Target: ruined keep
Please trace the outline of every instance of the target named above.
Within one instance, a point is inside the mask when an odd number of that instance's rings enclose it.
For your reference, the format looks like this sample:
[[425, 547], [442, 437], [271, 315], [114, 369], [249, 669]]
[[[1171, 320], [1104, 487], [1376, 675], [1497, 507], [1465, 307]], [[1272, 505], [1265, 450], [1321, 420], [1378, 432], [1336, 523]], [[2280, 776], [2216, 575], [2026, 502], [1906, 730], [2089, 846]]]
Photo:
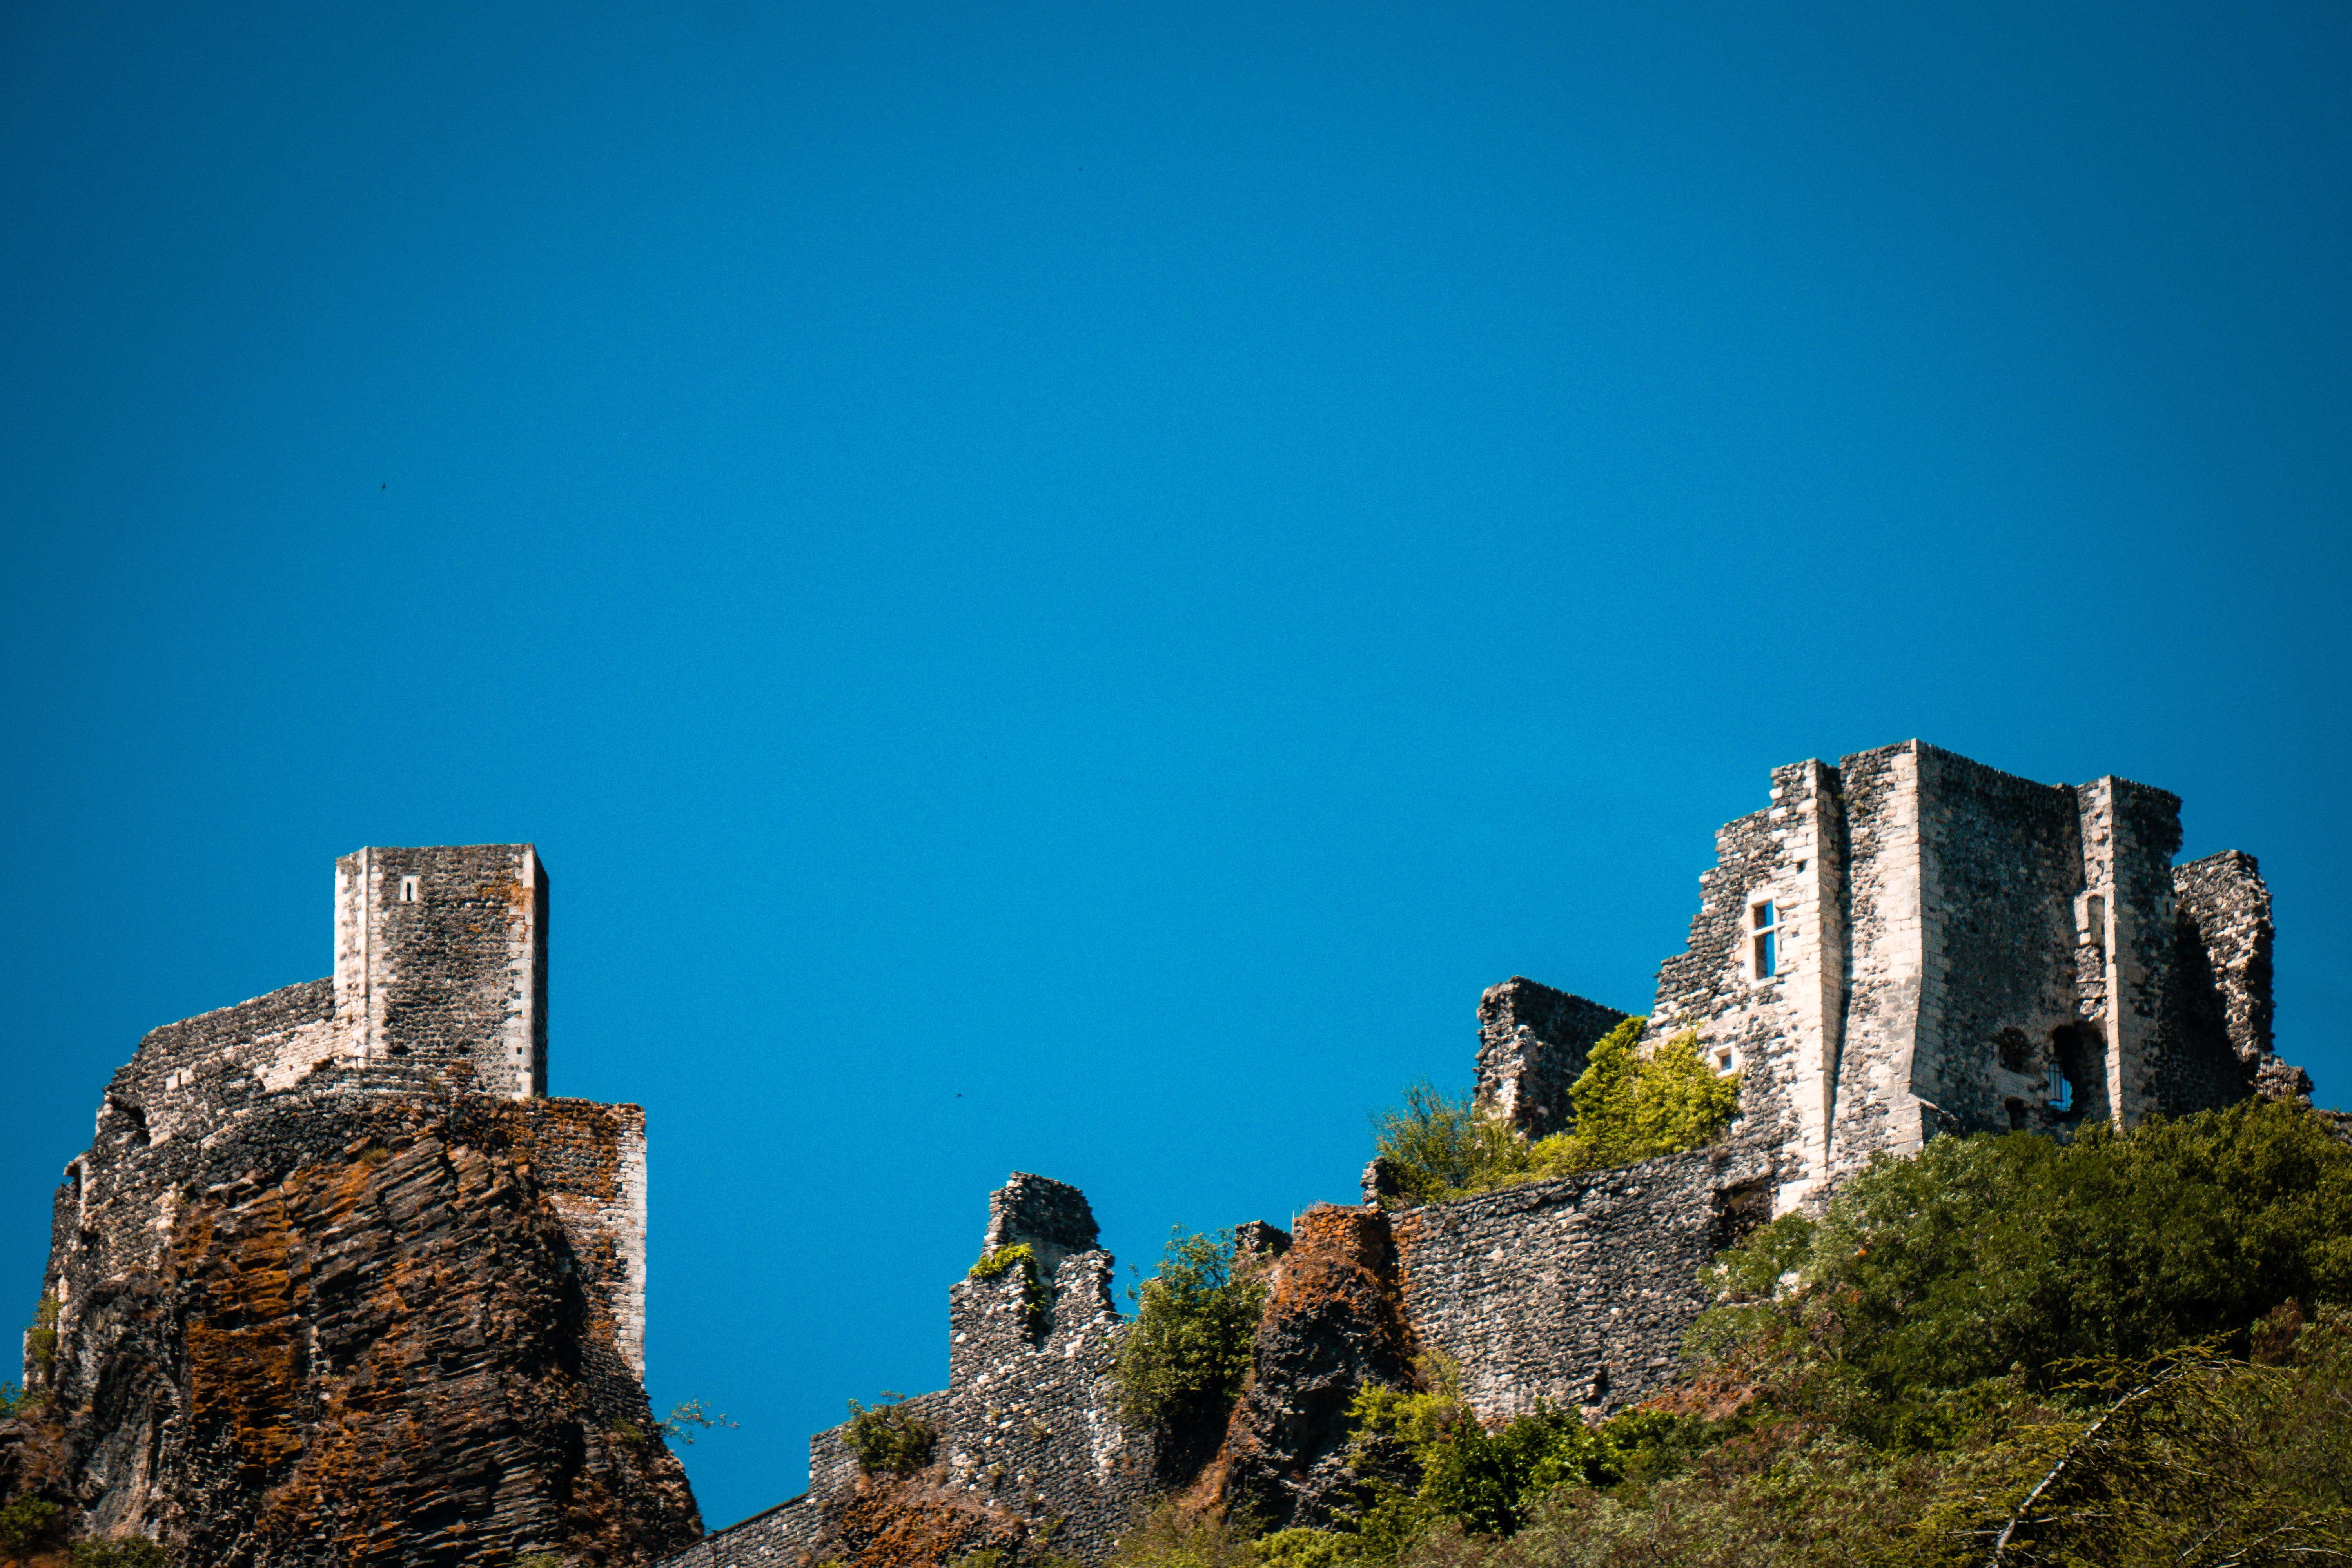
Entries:
[[53, 1344], [27, 1341], [26, 1385], [48, 1397], [36, 1415], [0, 1426], [0, 1494], [36, 1493], [73, 1506], [76, 1534], [159, 1540], [182, 1562], [215, 1564], [499, 1563], [541, 1550], [596, 1565], [644, 1563], [678, 1550], [701, 1533], [685, 1472], [664, 1445], [643, 1391], [646, 1135], [640, 1108], [546, 1097], [549, 879], [531, 845], [360, 849], [335, 864], [333, 974], [152, 1030], [106, 1087], [91, 1148], [69, 1165], [57, 1195], [44, 1291], [55, 1312]]
[[[1122, 1329], [1090, 1210], [1076, 1189], [1021, 1173], [992, 1196], [982, 1250], [1028, 1240], [1042, 1262], [1036, 1307], [1015, 1275], [949, 1289], [950, 1387], [908, 1403], [937, 1435], [933, 1466], [903, 1480], [863, 1475], [837, 1427], [812, 1438], [809, 1492], [699, 1542], [675, 1568], [889, 1567], [1026, 1542], [1098, 1563], [1147, 1497], [1181, 1486], [1248, 1511], [1267, 1527], [1324, 1523], [1357, 1482], [1343, 1468], [1349, 1401], [1365, 1380], [1403, 1384], [1424, 1352], [1454, 1360], [1468, 1403], [1491, 1421], [1549, 1402], [1601, 1417], [1674, 1382], [1683, 1334], [1706, 1302], [1700, 1276], [1718, 1251], [1763, 1219], [1823, 1195], [1876, 1152], [1908, 1153], [1936, 1135], [2022, 1129], [2063, 1137], [2093, 1117], [2123, 1122], [2310, 1089], [2272, 1049], [2270, 902], [2252, 857], [2230, 851], [2177, 868], [2179, 799], [2112, 776], [2077, 786], [2036, 784], [1913, 741], [1842, 759], [1774, 768], [1767, 806], [1722, 827], [1686, 949], [1662, 964], [1644, 1044], [1692, 1030], [1717, 1071], [1741, 1074], [1741, 1113], [1724, 1140], [1709, 1149], [1402, 1209], [1382, 1207], [1379, 1163], [1367, 1172], [1362, 1206], [1317, 1205], [1289, 1236], [1264, 1223], [1239, 1227], [1241, 1244], [1270, 1285], [1248, 1381], [1213, 1453], [1166, 1454], [1118, 1422], [1110, 1369]], [[1530, 1138], [1572, 1127], [1570, 1093], [1595, 1042], [1630, 1015], [1521, 977], [1488, 989], [1478, 1004], [1477, 1097]]]

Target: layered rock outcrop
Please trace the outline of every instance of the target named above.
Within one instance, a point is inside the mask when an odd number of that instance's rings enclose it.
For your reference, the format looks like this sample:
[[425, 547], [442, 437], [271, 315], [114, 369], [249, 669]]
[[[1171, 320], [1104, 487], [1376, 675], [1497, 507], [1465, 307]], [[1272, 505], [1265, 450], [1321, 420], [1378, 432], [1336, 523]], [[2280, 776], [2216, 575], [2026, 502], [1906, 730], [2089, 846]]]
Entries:
[[593, 1300], [593, 1275], [531, 1163], [530, 1122], [517, 1108], [468, 1097], [356, 1096], [349, 1105], [304, 1107], [303, 1131], [351, 1132], [335, 1158], [266, 1158], [271, 1139], [232, 1139], [218, 1151], [240, 1173], [178, 1194], [159, 1217], [159, 1264], [97, 1279], [79, 1288], [42, 1378], [49, 1404], [0, 1445], [0, 1486], [72, 1505], [78, 1534], [153, 1538], [184, 1562], [226, 1565], [498, 1563], [540, 1550], [591, 1563], [637, 1563], [677, 1552], [701, 1533], [683, 1469], [666, 1448], [634, 1376], [621, 1375], [611, 1313]]
[[694, 1500], [643, 1392], [646, 1138], [641, 1109], [544, 1096], [548, 881], [528, 845], [360, 852], [337, 863], [335, 974], [152, 1030], [105, 1089], [91, 1147], [69, 1164], [55, 1200], [42, 1334], [27, 1342], [26, 1378], [40, 1408], [0, 1426], [0, 1500], [47, 1500], [72, 1537], [144, 1537], [189, 1566], [509, 1564], [533, 1552], [616, 1568], [675, 1553], [701, 1534]]

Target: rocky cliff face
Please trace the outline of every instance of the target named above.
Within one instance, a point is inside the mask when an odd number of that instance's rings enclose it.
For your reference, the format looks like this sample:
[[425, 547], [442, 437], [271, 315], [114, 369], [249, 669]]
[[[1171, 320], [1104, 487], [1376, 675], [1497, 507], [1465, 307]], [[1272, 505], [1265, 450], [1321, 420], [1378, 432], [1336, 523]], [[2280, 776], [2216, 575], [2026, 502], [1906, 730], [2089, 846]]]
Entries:
[[[75, 1534], [147, 1534], [185, 1563], [217, 1566], [499, 1563], [541, 1550], [593, 1565], [645, 1563], [681, 1550], [701, 1533], [683, 1468], [665, 1447], [635, 1377], [615, 1375], [614, 1315], [585, 1285], [600, 1261], [581, 1255], [534, 1170], [526, 1123], [448, 1099], [376, 1095], [338, 1131], [358, 1131], [334, 1157], [303, 1157], [293, 1144], [228, 1180], [173, 1192], [151, 1223], [161, 1235], [146, 1266], [77, 1279], [45, 1382], [50, 1404], [32, 1417], [0, 1425], [0, 1495], [37, 1494], [68, 1506]], [[330, 1125], [314, 1114], [304, 1121], [313, 1139]]]
[[1232, 1413], [1222, 1450], [1209, 1465], [1207, 1480], [1227, 1508], [1268, 1528], [1327, 1524], [1334, 1510], [1357, 1500], [1364, 1477], [1349, 1469], [1352, 1400], [1366, 1382], [1405, 1387], [1414, 1382], [1412, 1335], [1402, 1315], [1398, 1260], [1388, 1215], [1377, 1210], [1321, 1205], [1304, 1215], [1272, 1275], [1269, 1299], [1255, 1338], [1249, 1382]]

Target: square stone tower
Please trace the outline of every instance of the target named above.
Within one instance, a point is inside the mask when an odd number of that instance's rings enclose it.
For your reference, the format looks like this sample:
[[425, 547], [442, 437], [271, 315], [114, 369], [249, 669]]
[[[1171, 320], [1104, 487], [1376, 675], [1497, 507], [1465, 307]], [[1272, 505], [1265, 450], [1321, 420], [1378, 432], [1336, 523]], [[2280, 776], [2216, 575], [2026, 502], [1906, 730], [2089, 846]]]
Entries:
[[2179, 1114], [2308, 1082], [2271, 1056], [2269, 901], [2252, 857], [2231, 852], [2174, 868], [2180, 836], [2178, 796], [2110, 775], [2079, 786], [2038, 784], [1915, 741], [1845, 757], [1834, 768], [1815, 759], [1774, 769], [1769, 806], [1722, 827], [1687, 950], [1662, 965], [1649, 1038], [1696, 1028], [1717, 1069], [1746, 1074], [1743, 1112], [1754, 1128], [1780, 1127], [1780, 1210], [1858, 1168], [1878, 1149], [1908, 1153], [1939, 1132], [2024, 1130], [2066, 1134], [2090, 1118], [2126, 1122], [2156, 1111]]
[[466, 1076], [477, 1091], [516, 1100], [545, 1096], [547, 1077], [549, 878], [531, 844], [416, 847], [366, 847], [336, 861], [334, 1002], [340, 1055], [362, 1068], [435, 1064]]

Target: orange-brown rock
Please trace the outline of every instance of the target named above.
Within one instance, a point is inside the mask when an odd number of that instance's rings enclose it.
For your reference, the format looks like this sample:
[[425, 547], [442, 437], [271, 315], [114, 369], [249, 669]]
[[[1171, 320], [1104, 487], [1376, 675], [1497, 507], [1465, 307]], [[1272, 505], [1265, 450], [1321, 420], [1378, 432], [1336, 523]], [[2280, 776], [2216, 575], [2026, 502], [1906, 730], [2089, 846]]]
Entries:
[[0, 1493], [37, 1492], [73, 1506], [78, 1530], [108, 1534], [135, 1530], [165, 1542], [176, 1562], [215, 1568], [481, 1563], [499, 1568], [530, 1552], [554, 1552], [575, 1564], [651, 1563], [695, 1541], [701, 1528], [682, 1468], [666, 1447], [634, 1379], [609, 1376], [614, 1323], [582, 1288], [587, 1268], [520, 1147], [431, 1119], [404, 1134], [269, 1178], [259, 1173], [184, 1197], [166, 1213], [162, 1264], [86, 1286], [58, 1352], [52, 1406], [0, 1436]]
[[1252, 1373], [1227, 1426], [1223, 1447], [1208, 1468], [1204, 1489], [1219, 1492], [1229, 1514], [1248, 1516], [1267, 1528], [1324, 1524], [1334, 1507], [1352, 1502], [1364, 1479], [1349, 1471], [1349, 1409], [1358, 1389], [1368, 1381], [1403, 1386], [1413, 1382], [1412, 1337], [1402, 1312], [1397, 1258], [1388, 1216], [1377, 1209], [1319, 1205], [1302, 1216], [1272, 1276], [1270, 1298], [1254, 1343]]

